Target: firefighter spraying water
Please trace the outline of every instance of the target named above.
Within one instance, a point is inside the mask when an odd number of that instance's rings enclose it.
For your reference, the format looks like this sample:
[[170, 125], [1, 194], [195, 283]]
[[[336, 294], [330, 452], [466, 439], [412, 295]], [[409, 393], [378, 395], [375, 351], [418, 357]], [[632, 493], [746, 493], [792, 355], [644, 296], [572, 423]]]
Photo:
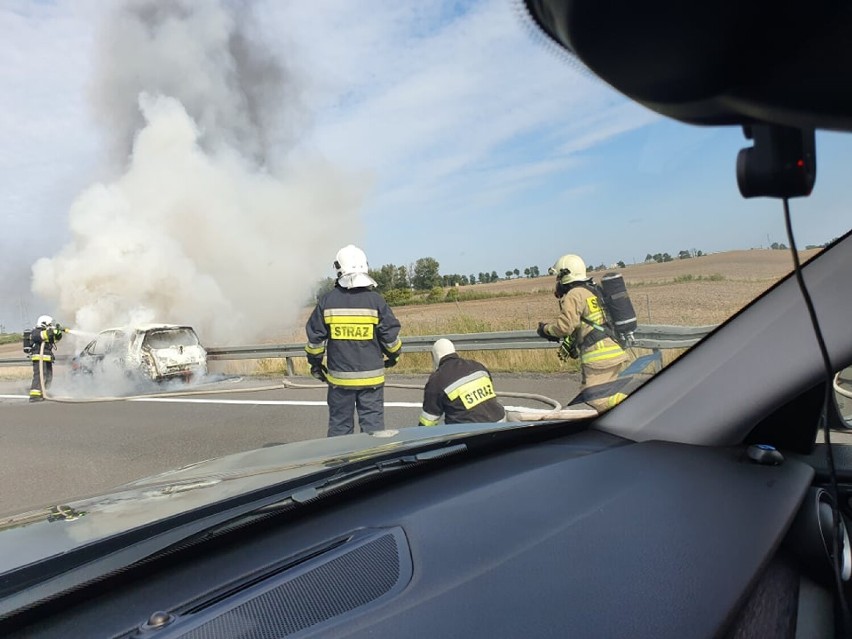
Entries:
[[53, 377], [53, 362], [57, 344], [68, 330], [48, 315], [42, 315], [37, 320], [35, 328], [24, 332], [24, 352], [30, 354], [33, 367], [33, 376], [29, 398], [29, 402], [39, 402], [44, 400], [44, 391], [50, 387]]
[[39, 402], [45, 400], [45, 391], [50, 388], [53, 378], [53, 364], [55, 360], [55, 353], [58, 347], [58, 343], [66, 333], [81, 337], [90, 337], [92, 334], [63, 326], [52, 317], [48, 315], [43, 315], [38, 318], [34, 329], [23, 331], [23, 351], [30, 356], [33, 366], [33, 377], [29, 397], [29, 402]]

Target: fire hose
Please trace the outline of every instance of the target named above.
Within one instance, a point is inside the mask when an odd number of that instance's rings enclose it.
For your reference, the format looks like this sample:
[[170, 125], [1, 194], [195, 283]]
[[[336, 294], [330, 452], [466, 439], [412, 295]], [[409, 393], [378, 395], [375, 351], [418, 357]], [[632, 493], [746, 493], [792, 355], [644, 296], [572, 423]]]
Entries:
[[[39, 380], [42, 397], [46, 400], [62, 403], [98, 403], [122, 401], [150, 398], [181, 397], [187, 396], [259, 392], [286, 389], [318, 389], [327, 388], [327, 384], [303, 384], [293, 382], [285, 378], [280, 384], [240, 389], [221, 389], [177, 391], [126, 396], [111, 396], [91, 398], [80, 398], [64, 397], [48, 395], [45, 383], [44, 368], [44, 349], [45, 343], [41, 342], [39, 352]], [[495, 394], [499, 397], [507, 397], [537, 401], [552, 407], [552, 412], [561, 411], [562, 407], [560, 403], [553, 399], [543, 395], [528, 393], [500, 391]], [[386, 387], [410, 390], [424, 390], [424, 385], [394, 383], [385, 383]]]

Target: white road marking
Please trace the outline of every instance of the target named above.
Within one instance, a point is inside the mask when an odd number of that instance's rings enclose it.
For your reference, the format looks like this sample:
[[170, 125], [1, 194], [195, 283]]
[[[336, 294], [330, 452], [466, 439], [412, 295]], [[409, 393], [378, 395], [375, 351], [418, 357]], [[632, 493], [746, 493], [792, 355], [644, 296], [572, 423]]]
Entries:
[[[247, 400], [225, 399], [171, 398], [149, 397], [151, 398], [137, 398], [126, 400], [133, 402], [157, 402], [180, 403], [223, 404], [244, 405], [275, 405], [298, 406], [327, 406], [326, 401], [314, 400]], [[422, 403], [410, 402], [385, 402], [384, 407], [420, 408]], [[29, 399], [29, 395], [0, 395], [0, 399]]]
[[[216, 404], [273, 405], [304, 406], [327, 406], [326, 401], [312, 400], [250, 400], [216, 399], [178, 398], [162, 398], [152, 397], [150, 398], [137, 398], [128, 401], [145, 402], [199, 403]], [[420, 408], [423, 404], [412, 402], [385, 402], [384, 407]]]

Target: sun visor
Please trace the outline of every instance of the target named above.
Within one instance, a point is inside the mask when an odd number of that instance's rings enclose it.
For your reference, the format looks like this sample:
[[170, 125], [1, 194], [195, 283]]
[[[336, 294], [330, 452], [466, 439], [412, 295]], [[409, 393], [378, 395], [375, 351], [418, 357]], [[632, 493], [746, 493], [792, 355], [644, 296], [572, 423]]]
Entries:
[[632, 0], [523, 0], [531, 21], [551, 40], [603, 80], [628, 97], [661, 114], [690, 124], [729, 125], [764, 122], [800, 128], [852, 130], [852, 4], [827, 0], [790, 3], [767, 0], [721, 0], [712, 4], [667, 0], [649, 3]]

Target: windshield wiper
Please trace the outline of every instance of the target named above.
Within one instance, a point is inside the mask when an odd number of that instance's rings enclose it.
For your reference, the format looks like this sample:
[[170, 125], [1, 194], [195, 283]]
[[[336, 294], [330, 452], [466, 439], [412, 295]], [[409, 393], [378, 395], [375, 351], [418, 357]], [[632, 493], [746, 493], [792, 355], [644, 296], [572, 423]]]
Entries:
[[185, 513], [180, 516], [183, 522], [170, 525], [165, 520], [103, 541], [104, 552], [93, 557], [99, 543], [81, 549], [84, 553], [76, 559], [74, 550], [64, 554], [60, 563], [58, 557], [47, 559], [6, 574], [0, 583], [0, 621], [71, 591], [156, 560], [300, 506], [346, 490], [352, 486], [411, 469], [468, 451], [467, 443], [456, 443], [435, 447], [434, 443], [425, 450], [374, 459], [352, 460], [324, 477], [310, 481], [310, 476], [305, 477], [288, 492], [286, 487], [291, 481], [271, 486], [223, 501], [216, 512], [197, 512], [188, 522], [184, 519], [194, 513]]
[[227, 520], [218, 525], [212, 526], [167, 548], [144, 560], [151, 561], [160, 557], [233, 531], [306, 504], [316, 502], [327, 496], [340, 493], [356, 485], [360, 485], [388, 475], [415, 468], [423, 464], [463, 453], [468, 451], [468, 444], [460, 443], [414, 453], [374, 461], [356, 468], [345, 468], [330, 476], [297, 488], [283, 498]]

